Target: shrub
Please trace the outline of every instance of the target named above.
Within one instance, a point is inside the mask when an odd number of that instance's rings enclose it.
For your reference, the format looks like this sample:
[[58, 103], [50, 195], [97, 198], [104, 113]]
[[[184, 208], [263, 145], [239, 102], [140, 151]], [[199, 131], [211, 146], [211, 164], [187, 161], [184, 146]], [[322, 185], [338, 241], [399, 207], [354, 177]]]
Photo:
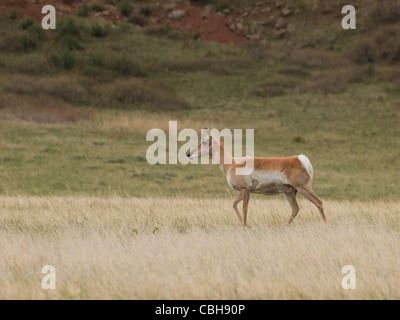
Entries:
[[228, 4], [223, 2], [224, 3], [217, 4], [215, 11], [218, 12], [223, 12], [224, 10], [229, 8]]
[[386, 26], [388, 27], [378, 30], [373, 36], [356, 41], [350, 50], [350, 57], [357, 63], [382, 63], [391, 64], [400, 63], [400, 28], [397, 26]]
[[[132, 76], [141, 77], [145, 75], [145, 73], [137, 62], [136, 62], [131, 58], [125, 55], [126, 54], [113, 53], [105, 55], [105, 54], [101, 52], [97, 52], [89, 55], [89, 63], [93, 66], [102, 71], [107, 70], [113, 71], [120, 75], [127, 76]], [[99, 73], [94, 70], [88, 70], [95, 73], [93, 74]]]
[[309, 72], [305, 69], [301, 67], [297, 66], [289, 66], [291, 67], [286, 67], [281, 69], [278, 71], [280, 74], [294, 76], [304, 77], [309, 75]]
[[83, 50], [84, 48], [84, 47], [80, 41], [76, 38], [69, 35], [68, 35], [61, 38], [61, 42], [64, 46], [66, 48], [69, 50]]
[[32, 18], [28, 17], [27, 17], [23, 19], [20, 23], [21, 28], [25, 30], [27, 29], [34, 24], [34, 20]]
[[177, 40], [184, 40], [193, 39], [194, 35], [192, 33], [184, 32], [181, 31], [177, 29], [171, 24], [167, 21], [165, 24], [148, 28], [146, 28], [145, 33], [148, 35], [156, 36], [161, 37], [166, 37], [170, 39]]
[[[328, 1], [324, 0], [302, 0], [298, 1], [294, 1], [295, 3], [295, 7], [300, 7], [305, 8], [308, 12], [310, 11], [318, 13], [331, 13], [335, 12], [339, 13], [341, 12], [341, 8], [346, 4], [346, 1], [340, 0], [332, 0]], [[365, 0], [352, 0], [351, 4], [355, 6], [356, 8], [364, 2], [365, 4]]]
[[346, 62], [339, 55], [333, 52], [330, 52], [317, 49], [293, 49], [290, 53], [288, 58], [290, 63], [300, 66], [305, 67], [328, 67], [330, 66], [337, 67], [342, 65]]
[[110, 29], [108, 25], [100, 24], [98, 22], [94, 22], [91, 26], [91, 35], [95, 37], [105, 37], [109, 33]]
[[63, 50], [60, 54], [52, 53], [50, 56], [50, 60], [53, 64], [56, 67], [62, 69], [69, 70], [74, 68], [76, 61], [76, 56], [73, 51], [69, 50]]
[[21, 50], [25, 51], [29, 51], [33, 50], [37, 48], [39, 44], [39, 38], [37, 34], [33, 32], [28, 32], [23, 34], [22, 34], [19, 39], [20, 46]]
[[106, 64], [106, 66], [110, 69], [111, 69], [122, 75], [127, 76], [144, 76], [144, 73], [137, 63], [134, 62], [132, 58], [129, 57], [124, 54], [112, 54], [107, 57]]
[[394, 66], [379, 67], [381, 68], [374, 70], [374, 71], [376, 74], [376, 79], [379, 81], [393, 81], [400, 80], [400, 65], [398, 65], [396, 69]]
[[12, 8], [9, 13], [9, 15], [10, 19], [14, 20], [18, 19], [19, 14], [17, 8]]
[[85, 2], [79, 5], [78, 6], [78, 15], [81, 17], [88, 17], [90, 15], [90, 11], [91, 9], [87, 3]]
[[145, 19], [141, 16], [137, 15], [132, 15], [128, 18], [127, 22], [143, 27], [146, 23]]
[[203, 5], [204, 4], [208, 4], [214, 2], [214, 0], [190, 0], [190, 2]]
[[10, 77], [8, 82], [3, 83], [0, 87], [0, 91], [7, 93], [30, 96], [33, 97], [41, 97], [46, 96], [58, 99], [76, 105], [82, 105], [90, 102], [90, 96], [87, 90], [85, 90], [79, 82], [79, 78], [68, 76], [43, 77], [32, 81], [32, 78], [22, 75], [14, 75]]
[[248, 93], [248, 95], [255, 96], [263, 98], [279, 96], [281, 96], [285, 94], [285, 89], [280, 86], [273, 85], [270, 85], [266, 86], [262, 86], [255, 88], [251, 89]]
[[47, 39], [47, 35], [43, 28], [39, 24], [35, 22], [28, 28], [28, 32], [30, 32], [36, 34], [39, 40], [42, 41]]
[[176, 96], [172, 89], [164, 84], [144, 79], [132, 78], [127, 79], [119, 79], [112, 83], [100, 85], [94, 90], [97, 92], [97, 99], [96, 103], [99, 107], [114, 108], [122, 108], [126, 109], [133, 108], [144, 108], [153, 111], [181, 110], [189, 107], [189, 104]]
[[47, 77], [40, 80], [36, 85], [36, 91], [44, 93], [51, 96], [62, 100], [75, 105], [84, 105], [90, 102], [90, 98], [89, 94], [79, 83], [79, 79], [75, 77], [65, 76], [56, 76], [54, 77]]
[[151, 15], [151, 11], [149, 6], [147, 5], [143, 5], [142, 7], [141, 5], [140, 12], [140, 13], [146, 16], [150, 16]]
[[103, 52], [95, 52], [89, 56], [89, 60], [90, 64], [91, 64], [97, 67], [105, 67], [106, 63], [105, 60], [106, 62], [105, 56]]
[[36, 49], [39, 45], [40, 41], [45, 40], [46, 38], [46, 34], [44, 30], [37, 24], [32, 21], [32, 24], [26, 23], [27, 26], [25, 32], [20, 36], [19, 41], [19, 48], [24, 51], [30, 51]]
[[249, 90], [248, 95], [256, 96], [264, 98], [270, 97], [279, 96], [286, 94], [286, 89], [293, 89], [298, 82], [295, 78], [281, 75], [277, 75], [270, 79], [262, 85], [256, 87]]
[[378, 3], [370, 10], [369, 15], [372, 22], [377, 23], [394, 23], [399, 21], [400, 19], [400, 3], [396, 0], [384, 0], [386, 1], [381, 1]]
[[244, 49], [249, 57], [250, 62], [254, 62], [265, 61], [270, 59], [270, 55], [271, 50], [270, 49], [267, 45], [254, 41], [249, 41], [251, 42], [245, 42], [241, 45]]
[[48, 58], [44, 55], [38, 55], [20, 55], [19, 59], [7, 61], [7, 72], [17, 74], [41, 75], [46, 74], [51, 74], [53, 67], [49, 62]]
[[168, 22], [163, 25], [146, 29], [146, 34], [151, 35], [158, 36], [162, 36], [160, 37], [166, 36], [170, 34], [173, 28], [173, 26]]
[[395, 93], [399, 94], [400, 92], [400, 79], [396, 81], [392, 84], [392, 86], [389, 91]]
[[292, 140], [293, 142], [298, 143], [306, 143], [305, 139], [303, 137], [299, 136], [295, 136]]
[[81, 34], [82, 25], [80, 25], [74, 17], [70, 17], [60, 22], [58, 27], [57, 28], [58, 33], [62, 36], [72, 36], [70, 37], [80, 38]]
[[348, 86], [348, 81], [345, 74], [331, 71], [327, 72], [323, 72], [315, 74], [312, 78], [312, 82], [307, 84], [299, 84], [298, 88], [300, 92], [324, 93], [325, 94], [336, 94], [341, 93], [346, 91]]
[[375, 74], [375, 68], [373, 64], [369, 64], [365, 66], [352, 66], [351, 68], [347, 68], [346, 71], [346, 76], [348, 80], [349, 83], [357, 83], [364, 82], [367, 80], [371, 79]]
[[[86, 111], [80, 110], [69, 105], [62, 101], [45, 96], [40, 98], [31, 98], [25, 97], [24, 101], [30, 101], [25, 104], [18, 103], [15, 107], [8, 107], [4, 108], [1, 114], [1, 118], [17, 118], [26, 121], [31, 121], [39, 123], [62, 123], [75, 122], [87, 119], [91, 119], [93, 117]], [[18, 96], [15, 101], [20, 101]]]
[[131, 3], [127, 0], [124, 0], [119, 3], [119, 9], [122, 15], [129, 17], [133, 11], [133, 7]]
[[91, 10], [96, 12], [100, 12], [104, 11], [104, 7], [101, 4], [95, 3], [91, 6]]
[[206, 71], [211, 72], [217, 74], [221, 74], [226, 75], [230, 73], [229, 63], [217, 62], [209, 58], [201, 58], [194, 61], [187, 62], [181, 61], [171, 61], [163, 63], [165, 64], [162, 66], [170, 71], [181, 72], [191, 72]]

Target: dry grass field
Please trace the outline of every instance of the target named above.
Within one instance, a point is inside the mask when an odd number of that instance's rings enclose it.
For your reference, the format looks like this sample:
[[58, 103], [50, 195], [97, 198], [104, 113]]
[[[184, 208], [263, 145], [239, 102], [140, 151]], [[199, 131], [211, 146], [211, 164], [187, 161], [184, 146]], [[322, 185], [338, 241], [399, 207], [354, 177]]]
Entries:
[[[249, 227], [240, 226], [228, 199], [161, 198], [85, 197], [56, 197], [0, 196], [0, 299], [257, 299], [400, 299], [400, 201], [355, 202], [326, 200], [325, 205], [328, 224], [323, 224], [316, 208], [304, 199], [300, 200], [301, 211], [291, 227], [285, 226], [290, 214], [289, 204], [282, 198], [253, 197], [250, 202]], [[41, 268], [48, 263], [56, 268], [56, 290], [43, 290]], [[343, 276], [341, 272], [343, 265], [353, 265], [356, 270], [356, 290], [345, 290], [340, 286]]]

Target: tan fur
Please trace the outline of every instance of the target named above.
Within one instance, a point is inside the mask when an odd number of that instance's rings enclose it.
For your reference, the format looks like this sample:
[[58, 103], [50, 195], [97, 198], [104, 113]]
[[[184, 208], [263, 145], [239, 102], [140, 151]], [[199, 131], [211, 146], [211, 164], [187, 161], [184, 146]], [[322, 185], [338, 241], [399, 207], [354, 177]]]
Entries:
[[[309, 181], [310, 177], [299, 159], [295, 155], [287, 158], [268, 158], [254, 157], [254, 171], [275, 171], [282, 172], [286, 177], [290, 185], [294, 186], [299, 185], [303, 185]], [[244, 187], [246, 187], [244, 180], [244, 176], [239, 176], [235, 174], [235, 169], [239, 167], [245, 167], [246, 163], [245, 162], [238, 164], [234, 162], [231, 167], [230, 173], [232, 178], [236, 180], [238, 183]], [[223, 149], [223, 144], [221, 141], [221, 145]]]
[[[248, 176], [240, 175], [236, 175], [236, 168], [246, 167], [246, 158], [251, 160], [250, 156], [235, 160], [225, 149], [224, 145], [221, 141], [209, 134], [209, 153], [211, 156], [214, 147], [214, 152], [219, 152], [220, 156], [219, 164], [222, 170], [227, 177], [228, 182], [231, 187], [240, 192], [239, 197], [233, 202], [233, 207], [241, 223], [247, 225], [247, 213], [250, 193], [259, 193], [269, 195], [273, 195], [281, 193], [285, 193], [288, 201], [292, 208], [292, 214], [287, 224], [291, 224], [299, 211], [299, 207], [296, 198], [297, 192], [301, 193], [309, 200], [316, 205], [324, 222], [326, 221], [322, 203], [312, 191], [311, 182], [312, 178], [304, 167], [298, 156], [293, 156], [285, 158], [268, 158], [254, 157], [254, 168], [253, 173]], [[252, 176], [257, 176], [257, 174], [265, 175], [278, 176], [277, 180], [261, 181], [256, 179], [249, 184]], [[244, 219], [242, 219], [237, 208], [238, 203], [243, 200], [243, 213]], [[201, 149], [201, 142], [196, 151], [199, 156]], [[279, 179], [283, 174], [285, 178]], [[187, 156], [191, 156], [189, 152]]]

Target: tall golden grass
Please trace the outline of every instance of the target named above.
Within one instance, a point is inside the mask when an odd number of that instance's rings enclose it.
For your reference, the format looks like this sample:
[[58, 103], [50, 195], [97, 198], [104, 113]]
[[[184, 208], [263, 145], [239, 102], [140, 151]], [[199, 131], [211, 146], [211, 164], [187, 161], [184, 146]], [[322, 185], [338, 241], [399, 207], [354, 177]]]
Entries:
[[[244, 299], [400, 299], [400, 202], [372, 202], [324, 201], [329, 224], [323, 224], [317, 210], [305, 199], [300, 200], [301, 211], [291, 227], [285, 226], [290, 214], [289, 205], [281, 198], [253, 198], [250, 203], [249, 228], [239, 224], [231, 205], [231, 200], [224, 199], [162, 198], [131, 198], [51, 197], [1, 196], [0, 204], [0, 299]], [[41, 268], [48, 264], [56, 268], [56, 290], [44, 290], [41, 285], [42, 277]], [[341, 285], [343, 275], [341, 271], [344, 265], [353, 265], [356, 270], [356, 290], [344, 290]]]

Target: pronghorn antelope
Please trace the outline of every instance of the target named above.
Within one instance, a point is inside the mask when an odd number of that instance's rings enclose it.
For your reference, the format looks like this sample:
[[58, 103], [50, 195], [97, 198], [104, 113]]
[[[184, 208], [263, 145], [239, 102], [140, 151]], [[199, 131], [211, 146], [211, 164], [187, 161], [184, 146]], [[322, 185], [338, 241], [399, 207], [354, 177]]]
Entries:
[[[318, 208], [324, 222], [326, 221], [322, 203], [312, 191], [311, 183], [313, 176], [313, 168], [309, 160], [305, 155], [301, 155], [284, 158], [269, 158], [253, 157], [254, 163], [253, 172], [248, 175], [236, 175], [236, 168], [245, 166], [247, 157], [241, 158], [233, 158], [228, 151], [224, 149], [224, 144], [207, 129], [206, 134], [197, 148], [191, 152], [187, 152], [187, 156], [192, 159], [206, 155], [211, 155], [219, 159], [218, 163], [221, 169], [226, 176], [229, 186], [241, 192], [233, 203], [233, 207], [241, 223], [247, 226], [247, 216], [250, 193], [256, 193], [268, 195], [276, 195], [284, 192], [293, 212], [287, 224], [291, 224], [300, 209], [296, 199], [297, 192], [301, 193]], [[237, 208], [238, 203], [243, 200], [243, 220]]]

